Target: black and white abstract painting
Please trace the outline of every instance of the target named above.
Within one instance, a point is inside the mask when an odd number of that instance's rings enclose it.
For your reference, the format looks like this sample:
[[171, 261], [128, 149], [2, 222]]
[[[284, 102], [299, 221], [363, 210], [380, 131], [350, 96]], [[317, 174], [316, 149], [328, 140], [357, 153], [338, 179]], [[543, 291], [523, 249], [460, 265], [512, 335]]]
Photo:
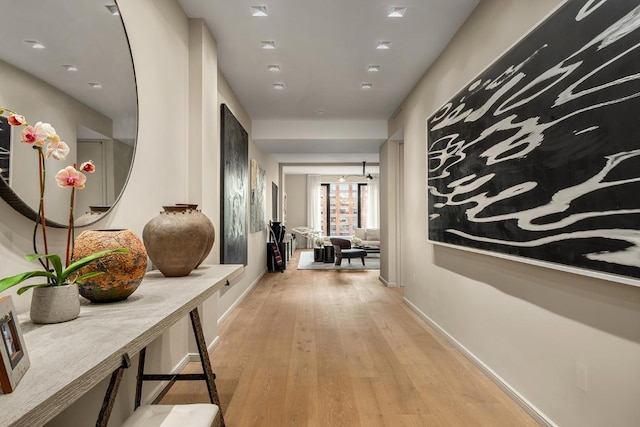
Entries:
[[567, 266], [589, 275], [640, 278], [640, 3], [636, 0], [571, 0], [566, 3], [427, 119], [428, 207], [429, 240], [544, 262], [560, 268]]
[[10, 169], [9, 171], [10, 163], [11, 135], [11, 127], [8, 122], [8, 118], [0, 116], [0, 177], [7, 183], [5, 184], [10, 184], [9, 180], [10, 176]]
[[222, 209], [221, 264], [240, 264], [247, 265], [248, 257], [248, 232], [247, 228], [249, 183], [248, 160], [248, 134], [226, 105], [221, 104], [221, 138], [222, 180], [221, 203]]

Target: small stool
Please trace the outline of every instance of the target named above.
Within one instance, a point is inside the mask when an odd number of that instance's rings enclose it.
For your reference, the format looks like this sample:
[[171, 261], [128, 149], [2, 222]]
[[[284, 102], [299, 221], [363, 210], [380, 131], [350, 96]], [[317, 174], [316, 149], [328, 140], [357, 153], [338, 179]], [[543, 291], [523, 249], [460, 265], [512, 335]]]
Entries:
[[186, 426], [193, 427], [213, 427], [219, 410], [218, 406], [213, 404], [195, 404], [161, 405], [155, 404], [153, 405], [142, 405], [136, 409], [132, 415], [126, 420], [122, 427], [182, 427]]

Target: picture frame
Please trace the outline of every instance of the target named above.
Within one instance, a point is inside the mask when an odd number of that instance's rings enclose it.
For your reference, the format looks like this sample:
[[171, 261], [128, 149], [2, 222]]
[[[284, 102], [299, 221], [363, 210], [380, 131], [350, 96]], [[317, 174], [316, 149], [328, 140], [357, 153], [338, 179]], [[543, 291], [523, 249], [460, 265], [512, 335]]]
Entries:
[[287, 222], [287, 194], [285, 191], [283, 194], [282, 220], [283, 224]]
[[15, 308], [10, 295], [0, 298], [0, 394], [7, 394], [13, 392], [26, 372], [30, 365], [28, 353], [16, 314]]
[[0, 117], [0, 176], [8, 186], [10, 183], [10, 163], [11, 145], [12, 131], [10, 126], [6, 117]]
[[278, 208], [278, 201], [279, 197], [278, 192], [278, 185], [274, 182], [272, 182], [272, 217], [274, 221], [279, 221]]
[[248, 143], [248, 134], [241, 124], [226, 104], [221, 104], [221, 120], [220, 124], [221, 134], [221, 229], [221, 264], [239, 264], [248, 265], [248, 231], [250, 179], [249, 172]]
[[626, 31], [628, 22], [638, 23], [637, 1], [621, 0], [614, 3], [577, 0], [564, 3], [492, 63], [426, 119], [427, 153], [427, 218], [428, 240], [433, 243], [640, 287], [640, 230], [640, 203], [636, 196], [640, 179], [637, 166], [640, 156], [636, 112], [640, 106], [639, 65], [635, 54], [640, 42], [640, 32]]
[[251, 232], [258, 232], [264, 229], [266, 222], [266, 172], [255, 159], [251, 159], [250, 164], [251, 175], [250, 196], [251, 205], [250, 208], [250, 226]]

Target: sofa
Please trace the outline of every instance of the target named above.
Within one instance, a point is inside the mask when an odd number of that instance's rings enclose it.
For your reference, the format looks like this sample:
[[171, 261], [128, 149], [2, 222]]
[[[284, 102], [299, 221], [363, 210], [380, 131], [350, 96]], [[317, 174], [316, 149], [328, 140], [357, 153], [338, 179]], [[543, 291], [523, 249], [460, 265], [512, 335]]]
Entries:
[[363, 246], [380, 246], [380, 228], [354, 228], [354, 237], [358, 238], [362, 241], [361, 244]]

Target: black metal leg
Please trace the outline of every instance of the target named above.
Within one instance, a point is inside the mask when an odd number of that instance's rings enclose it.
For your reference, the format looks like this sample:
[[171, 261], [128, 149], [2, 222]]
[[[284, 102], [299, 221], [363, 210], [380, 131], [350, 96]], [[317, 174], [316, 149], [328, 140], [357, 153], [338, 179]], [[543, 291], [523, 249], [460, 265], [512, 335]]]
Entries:
[[140, 351], [138, 369], [136, 381], [136, 385], [135, 404], [134, 409], [136, 409], [140, 406], [141, 402], [142, 387], [143, 385], [144, 368], [146, 356], [146, 347]]
[[96, 427], [106, 427], [113, 407], [120, 383], [125, 369], [131, 366], [130, 358], [126, 352], [123, 356], [123, 361], [119, 368], [112, 373], [111, 377], [96, 424]]
[[225, 427], [222, 409], [215, 383], [215, 377], [213, 373], [202, 328], [197, 308], [194, 308], [190, 313], [191, 322], [203, 369], [206, 378], [206, 382], [211, 402], [219, 407], [220, 421], [220, 427]]
[[[206, 383], [210, 400], [214, 404], [219, 407], [220, 427], [225, 427], [221, 406], [210, 361], [199, 315], [197, 307], [190, 312], [191, 322], [203, 369], [204, 374], [144, 374], [144, 370], [146, 355], [146, 347], [140, 351], [138, 370], [136, 384], [135, 406], [136, 410], [141, 404], [142, 386], [144, 381], [169, 381], [170, 383], [159, 396], [155, 399], [154, 404], [158, 403], [171, 386], [176, 381], [181, 381], [204, 380]], [[99, 424], [98, 427], [106, 427], [106, 422], [103, 424]], [[117, 370], [114, 375], [118, 372]]]

